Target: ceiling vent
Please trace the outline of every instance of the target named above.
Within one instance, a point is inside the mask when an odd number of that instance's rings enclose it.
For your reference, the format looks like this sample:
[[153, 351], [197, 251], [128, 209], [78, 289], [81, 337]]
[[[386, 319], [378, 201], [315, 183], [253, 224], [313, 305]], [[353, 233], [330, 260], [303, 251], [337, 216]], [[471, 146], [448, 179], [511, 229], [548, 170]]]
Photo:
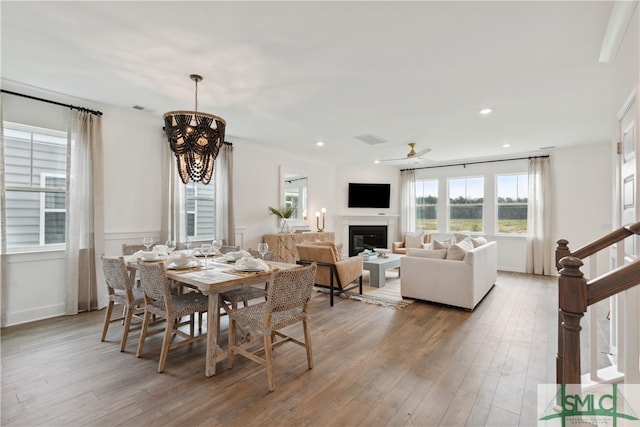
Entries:
[[355, 138], [367, 144], [371, 145], [375, 145], [384, 143], [388, 142], [387, 140], [379, 136], [378, 136], [371, 134], [364, 134], [366, 135], [361, 135], [355, 136]]

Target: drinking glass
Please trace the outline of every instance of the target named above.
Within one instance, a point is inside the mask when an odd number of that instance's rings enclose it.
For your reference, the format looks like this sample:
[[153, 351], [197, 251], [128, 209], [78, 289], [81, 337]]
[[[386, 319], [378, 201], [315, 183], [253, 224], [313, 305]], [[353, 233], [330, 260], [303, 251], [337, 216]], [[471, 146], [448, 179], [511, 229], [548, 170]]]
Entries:
[[263, 260], [265, 255], [268, 251], [268, 244], [266, 243], [258, 243], [257, 248], [258, 252], [261, 254], [262, 258]]
[[205, 258], [205, 267], [207, 267], [207, 256], [211, 254], [212, 246], [211, 244], [202, 244], [200, 249]]
[[222, 240], [218, 239], [214, 239], [212, 243], [212, 247], [214, 248], [216, 253], [221, 254], [220, 251], [220, 250], [222, 246]]
[[166, 247], [167, 245], [167, 250], [169, 253], [170, 255], [176, 248], [176, 242], [171, 240], [167, 240], [165, 243]]
[[189, 250], [190, 246], [192, 242], [190, 238], [186, 238], [186, 239], [184, 243], [185, 249], [188, 250]]
[[151, 246], [153, 242], [153, 238], [150, 238], [146, 237], [144, 238], [143, 239], [143, 244], [146, 248], [148, 252]]

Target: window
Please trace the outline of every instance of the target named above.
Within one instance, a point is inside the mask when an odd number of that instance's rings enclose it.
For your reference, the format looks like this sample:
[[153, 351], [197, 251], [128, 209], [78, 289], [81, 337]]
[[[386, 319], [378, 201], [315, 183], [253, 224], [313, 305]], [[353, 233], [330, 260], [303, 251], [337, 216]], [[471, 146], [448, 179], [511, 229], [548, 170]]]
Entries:
[[527, 230], [528, 190], [528, 178], [527, 174], [512, 174], [508, 175], [498, 175], [496, 180], [497, 208], [497, 233], [521, 234], [525, 234]]
[[483, 232], [484, 177], [468, 177], [462, 178], [449, 179], [449, 231], [455, 232], [459, 231], [470, 232]]
[[437, 230], [437, 217], [438, 195], [438, 179], [432, 179], [430, 180], [416, 180], [416, 230]]
[[207, 186], [199, 182], [188, 182], [186, 190], [187, 236], [191, 238], [212, 238], [215, 233], [215, 215], [214, 192], [215, 183], [213, 179]]
[[7, 248], [11, 251], [40, 248], [63, 248], [65, 243], [66, 199], [66, 168], [67, 136], [66, 132], [32, 127], [4, 122], [5, 146], [6, 219], [7, 235]]

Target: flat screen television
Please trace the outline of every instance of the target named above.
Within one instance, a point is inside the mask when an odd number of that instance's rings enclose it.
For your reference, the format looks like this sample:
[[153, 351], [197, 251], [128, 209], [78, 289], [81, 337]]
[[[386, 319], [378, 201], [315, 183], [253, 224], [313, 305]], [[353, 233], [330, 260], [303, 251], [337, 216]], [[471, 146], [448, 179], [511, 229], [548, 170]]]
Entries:
[[348, 194], [348, 208], [390, 208], [390, 184], [380, 183], [349, 183]]

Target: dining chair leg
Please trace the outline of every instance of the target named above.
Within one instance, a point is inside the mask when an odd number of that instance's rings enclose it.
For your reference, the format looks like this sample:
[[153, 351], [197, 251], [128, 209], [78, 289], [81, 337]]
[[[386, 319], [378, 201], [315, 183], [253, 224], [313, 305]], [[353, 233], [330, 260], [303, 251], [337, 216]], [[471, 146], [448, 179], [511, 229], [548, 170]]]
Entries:
[[233, 367], [234, 357], [235, 335], [236, 331], [236, 324], [235, 320], [229, 319], [228, 338], [228, 369], [231, 369]]
[[305, 340], [305, 345], [307, 356], [309, 370], [313, 368], [313, 359], [311, 341], [309, 321], [304, 319], [303, 324]]
[[113, 300], [109, 302], [106, 309], [104, 323], [102, 332], [101, 341], [103, 342], [105, 341], [107, 332], [111, 321], [111, 317], [114, 304]]
[[[136, 354], [136, 357], [140, 357], [142, 354], [146, 337], [151, 315], [151, 313], [147, 311], [145, 311], [143, 319], [143, 322], [140, 334], [140, 337], [138, 347]], [[166, 323], [169, 324], [169, 322]]]
[[167, 322], [165, 329], [165, 332], [161, 351], [160, 358], [158, 366], [158, 374], [164, 371], [165, 364], [173, 332], [174, 322]]
[[126, 310], [125, 321], [123, 329], [123, 335], [121, 341], [120, 351], [123, 352], [125, 351], [126, 343], [127, 343], [128, 335], [130, 331], [132, 318], [134, 309], [132, 308], [134, 307], [127, 307]]
[[268, 381], [268, 385], [270, 393], [271, 392], [275, 391], [275, 379], [273, 363], [272, 342], [271, 335], [268, 334], [264, 336], [264, 345], [266, 366]]

